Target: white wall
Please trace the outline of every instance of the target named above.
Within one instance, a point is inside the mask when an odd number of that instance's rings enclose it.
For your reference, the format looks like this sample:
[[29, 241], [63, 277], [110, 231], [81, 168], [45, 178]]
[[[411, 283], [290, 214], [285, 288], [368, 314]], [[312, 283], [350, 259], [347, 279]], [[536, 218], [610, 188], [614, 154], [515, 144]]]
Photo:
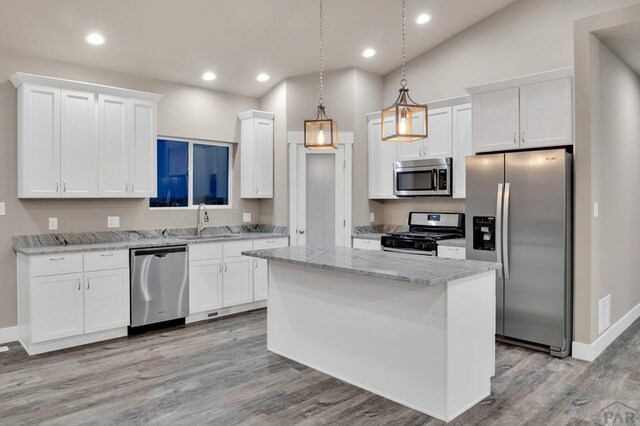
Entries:
[[594, 202], [600, 203], [599, 218], [593, 221], [592, 245], [600, 253], [592, 258], [594, 272], [591, 299], [591, 334], [596, 338], [598, 334], [598, 300], [610, 294], [612, 298], [612, 323], [616, 322], [633, 308], [640, 303], [640, 263], [638, 259], [638, 242], [640, 238], [640, 198], [637, 193], [640, 183], [640, 77], [603, 44], [595, 40], [597, 48], [594, 59], [596, 81], [594, 97], [595, 112], [592, 124], [594, 131], [593, 137], [592, 167]]

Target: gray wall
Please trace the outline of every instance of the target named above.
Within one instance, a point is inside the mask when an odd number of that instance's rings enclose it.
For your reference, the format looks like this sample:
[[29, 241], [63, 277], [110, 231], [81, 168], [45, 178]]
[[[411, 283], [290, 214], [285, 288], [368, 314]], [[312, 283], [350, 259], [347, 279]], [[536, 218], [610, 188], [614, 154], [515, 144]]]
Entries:
[[[238, 141], [240, 127], [235, 113], [258, 107], [258, 99], [227, 94], [188, 86], [106, 71], [38, 58], [28, 57], [0, 49], [0, 149], [0, 201], [6, 202], [6, 216], [0, 216], [0, 328], [16, 325], [16, 273], [15, 256], [12, 250], [12, 239], [13, 235], [48, 233], [48, 217], [58, 217], [59, 232], [94, 231], [106, 230], [106, 219], [108, 215], [119, 215], [121, 220], [121, 229], [149, 229], [171, 227], [193, 226], [195, 222], [195, 211], [150, 211], [146, 200], [17, 200], [17, 132], [16, 90], [8, 80], [14, 73], [18, 71], [160, 93], [164, 95], [158, 106], [158, 133], [162, 135], [225, 141]], [[236, 149], [234, 153], [234, 208], [210, 212], [211, 224], [238, 224], [242, 222], [242, 212], [251, 212], [255, 222], [260, 218], [260, 202], [255, 200], [241, 200], [239, 196], [240, 186], [240, 157]]]

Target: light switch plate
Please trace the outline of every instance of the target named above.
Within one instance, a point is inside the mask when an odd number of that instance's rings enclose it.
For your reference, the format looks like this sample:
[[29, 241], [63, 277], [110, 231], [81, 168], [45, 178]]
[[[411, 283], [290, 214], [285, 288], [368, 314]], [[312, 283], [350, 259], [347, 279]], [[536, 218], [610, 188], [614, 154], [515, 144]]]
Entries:
[[243, 222], [248, 223], [250, 223], [252, 221], [252, 217], [251, 212], [247, 212], [243, 213]]
[[599, 216], [599, 207], [598, 203], [594, 203], [593, 206], [593, 216], [594, 218], [598, 218]]
[[120, 217], [118, 216], [108, 216], [107, 220], [107, 224], [108, 228], [119, 228], [120, 226]]
[[52, 217], [48, 219], [49, 221], [49, 230], [57, 230], [58, 228], [58, 221], [57, 217]]
[[375, 220], [375, 217], [374, 212], [370, 212], [370, 221], [372, 224]]
[[4, 202], [0, 202], [0, 216], [4, 216], [6, 213], [5, 208], [5, 204]]

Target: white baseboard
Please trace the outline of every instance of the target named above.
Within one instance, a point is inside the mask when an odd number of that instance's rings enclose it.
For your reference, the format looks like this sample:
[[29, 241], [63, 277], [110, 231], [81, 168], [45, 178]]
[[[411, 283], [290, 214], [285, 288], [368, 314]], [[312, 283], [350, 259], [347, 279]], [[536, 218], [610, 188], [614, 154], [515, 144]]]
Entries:
[[0, 331], [0, 344], [16, 341], [18, 340], [18, 328], [19, 327], [15, 326], [13, 327], [1, 328]]
[[572, 345], [572, 357], [578, 359], [592, 362], [618, 337], [640, 317], [640, 304], [638, 304], [625, 315], [602, 334], [591, 344], [587, 344], [573, 341]]

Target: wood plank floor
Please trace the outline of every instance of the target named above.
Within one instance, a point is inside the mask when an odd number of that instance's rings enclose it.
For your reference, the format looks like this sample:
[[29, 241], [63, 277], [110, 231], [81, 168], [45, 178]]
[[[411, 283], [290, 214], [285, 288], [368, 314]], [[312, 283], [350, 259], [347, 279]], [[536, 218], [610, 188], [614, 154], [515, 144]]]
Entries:
[[[204, 424], [229, 425], [418, 425], [443, 423], [434, 419], [266, 351], [266, 310], [259, 310], [247, 314], [145, 334], [29, 358], [19, 344], [12, 343], [8, 352], [0, 353], [0, 425], [65, 424], [107, 424], [112, 425], [145, 424], [195, 425]], [[492, 396], [452, 422], [456, 425], [562, 425], [605, 424], [601, 410], [617, 400], [636, 410], [640, 405], [640, 321], [638, 321], [592, 364], [570, 359], [559, 360], [531, 350], [500, 344], [497, 348], [497, 373], [492, 383]], [[604, 411], [618, 410], [618, 404]]]

